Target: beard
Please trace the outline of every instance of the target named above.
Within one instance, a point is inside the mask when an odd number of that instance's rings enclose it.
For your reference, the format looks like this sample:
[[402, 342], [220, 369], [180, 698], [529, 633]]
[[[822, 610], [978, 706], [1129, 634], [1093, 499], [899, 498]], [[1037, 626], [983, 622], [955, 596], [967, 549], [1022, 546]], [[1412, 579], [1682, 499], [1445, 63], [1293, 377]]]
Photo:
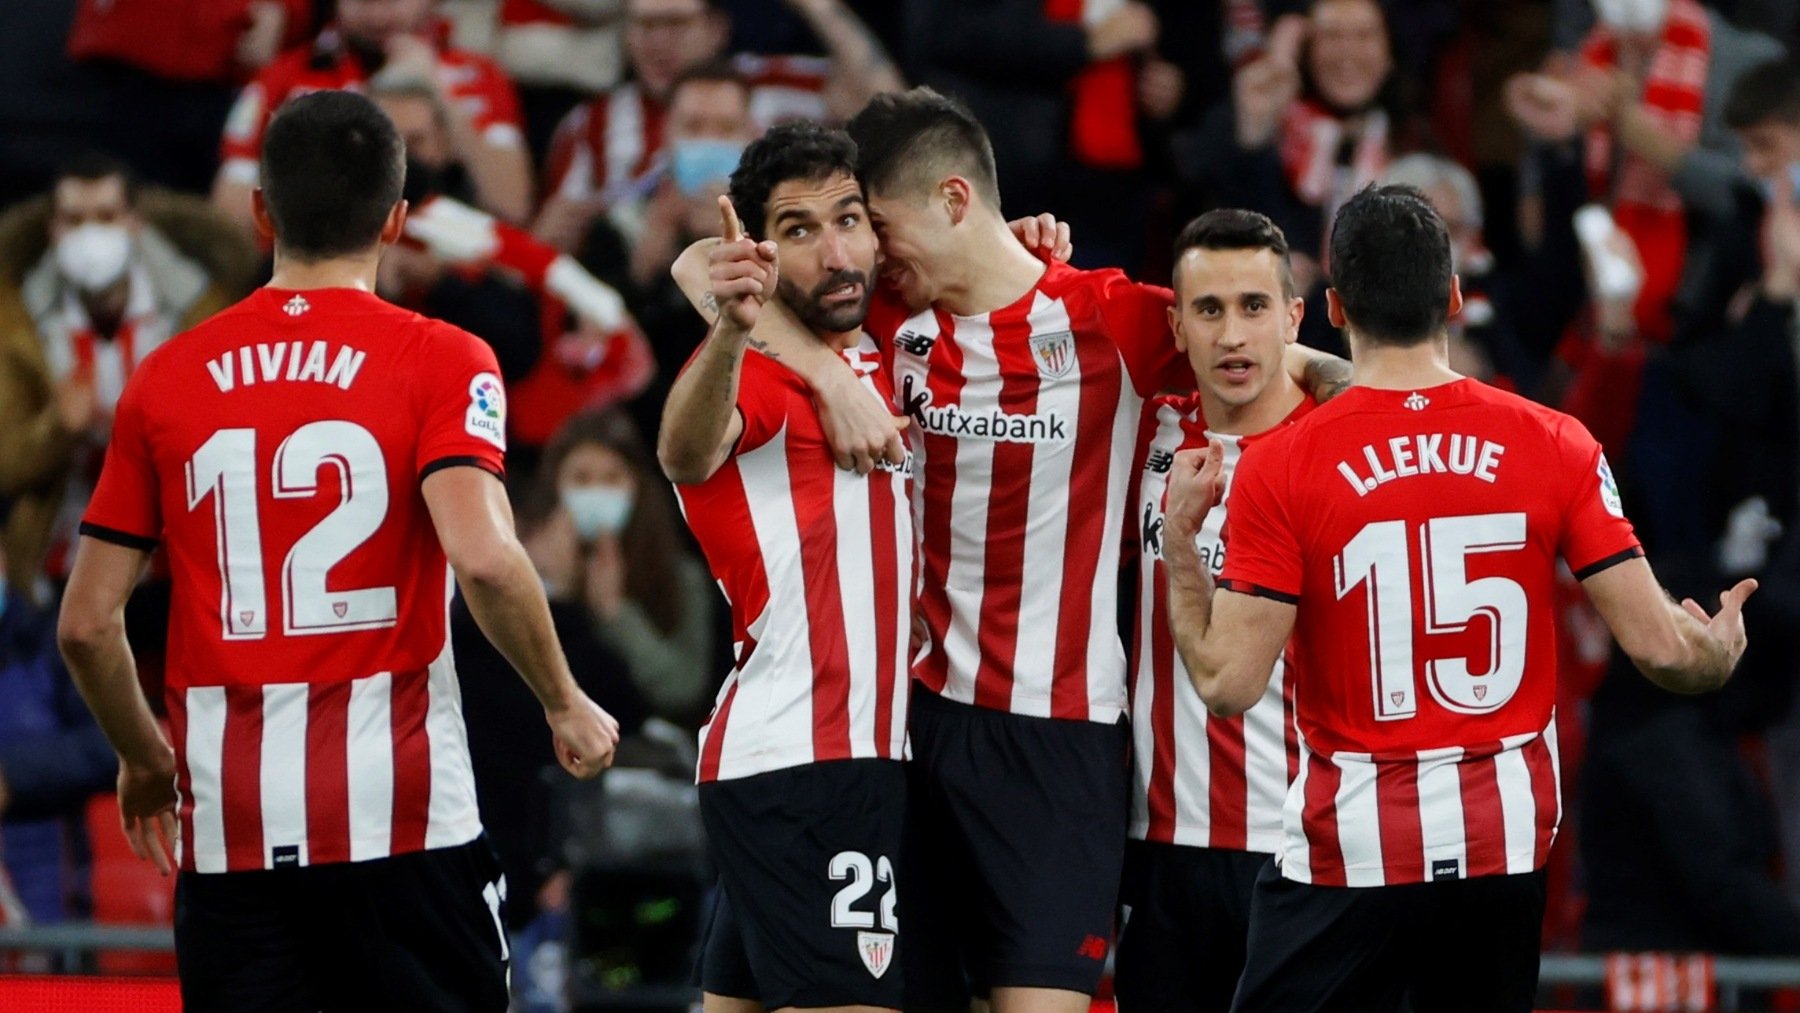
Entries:
[[[809, 291], [803, 291], [785, 276], [778, 281], [777, 294], [806, 326], [818, 333], [846, 333], [860, 328], [866, 318], [873, 293], [866, 272], [848, 269], [832, 273]], [[825, 294], [848, 283], [862, 285], [862, 297], [854, 303], [826, 307], [822, 302]]]

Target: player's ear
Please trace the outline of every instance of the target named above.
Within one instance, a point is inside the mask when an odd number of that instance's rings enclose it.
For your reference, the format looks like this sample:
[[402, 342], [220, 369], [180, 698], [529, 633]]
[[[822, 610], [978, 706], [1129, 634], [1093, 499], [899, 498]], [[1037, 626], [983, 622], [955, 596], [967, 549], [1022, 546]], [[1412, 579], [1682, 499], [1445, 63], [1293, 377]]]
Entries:
[[969, 209], [972, 188], [967, 180], [959, 176], [950, 176], [939, 184], [939, 194], [944, 203], [952, 225], [960, 225], [967, 216]]
[[266, 239], [272, 240], [276, 237], [273, 223], [268, 211], [263, 189], [258, 187], [252, 190], [251, 199], [251, 208], [253, 221], [259, 235]]
[[1449, 299], [1447, 319], [1453, 320], [1459, 316], [1464, 306], [1464, 301], [1460, 286], [1460, 276], [1453, 273]]
[[1346, 327], [1347, 321], [1341, 300], [1334, 287], [1328, 287], [1326, 291], [1327, 313], [1328, 322], [1335, 328], [1340, 330]]
[[1181, 325], [1181, 318], [1178, 306], [1170, 306], [1166, 311], [1168, 323], [1173, 336], [1176, 348], [1185, 353], [1187, 349], [1186, 340]]
[[1289, 317], [1288, 326], [1284, 335], [1284, 343], [1291, 344], [1296, 343], [1298, 336], [1298, 330], [1304, 318], [1305, 310], [1305, 300], [1297, 296], [1289, 297], [1288, 313]]
[[380, 241], [383, 246], [390, 246], [400, 241], [403, 234], [406, 216], [409, 206], [407, 200], [403, 199], [396, 202], [390, 210], [381, 230]]

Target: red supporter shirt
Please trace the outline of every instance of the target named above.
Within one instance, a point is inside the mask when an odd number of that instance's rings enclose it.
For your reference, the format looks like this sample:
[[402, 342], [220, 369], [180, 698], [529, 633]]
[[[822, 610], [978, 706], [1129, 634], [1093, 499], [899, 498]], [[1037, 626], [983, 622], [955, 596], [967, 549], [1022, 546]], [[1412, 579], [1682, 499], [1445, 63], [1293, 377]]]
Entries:
[[919, 461], [915, 514], [921, 549], [921, 613], [929, 634], [929, 652], [915, 661], [914, 675], [927, 690], [956, 701], [1023, 715], [1112, 723], [1126, 709], [1126, 662], [1116, 623], [1120, 548], [1136, 434], [1144, 399], [1166, 388], [1192, 388], [1192, 374], [1167, 330], [1168, 289], [1133, 283], [1117, 270], [1083, 271], [1058, 263], [1014, 304], [980, 317], [960, 317], [932, 308], [910, 316], [887, 295], [877, 296], [867, 324], [888, 357]]
[[[1264, 699], [1240, 717], [1222, 718], [1211, 715], [1196, 692], [1170, 633], [1163, 528], [1166, 490], [1175, 452], [1206, 447], [1209, 437], [1223, 443], [1226, 501], [1209, 513], [1194, 539], [1201, 559], [1217, 577], [1226, 555], [1221, 535], [1230, 499], [1230, 483], [1243, 450], [1280, 430], [1242, 436], [1207, 431], [1199, 394], [1158, 396], [1147, 405], [1140, 435], [1133, 522], [1139, 549], [1139, 575], [1130, 691], [1133, 740], [1133, 788], [1129, 832], [1133, 838], [1189, 846], [1274, 853], [1281, 840], [1282, 807], [1299, 758], [1292, 716], [1291, 664], [1286, 655], [1275, 664]], [[1312, 410], [1315, 403], [1307, 395], [1281, 425], [1292, 424]]]
[[[258, 165], [264, 134], [275, 111], [289, 99], [315, 91], [338, 89], [361, 91], [369, 75], [357, 57], [342, 46], [334, 30], [328, 30], [312, 45], [290, 51], [267, 66], [241, 92], [227, 120], [221, 146], [221, 171], [227, 180], [244, 185], [256, 185], [259, 177]], [[524, 143], [522, 114], [513, 84], [497, 64], [483, 56], [446, 47], [439, 49], [439, 75], [450, 100], [467, 113], [484, 142], [499, 147], [522, 147]]]
[[476, 337], [351, 289], [288, 291], [266, 288], [157, 349], [134, 371], [120, 401], [101, 479], [83, 522], [83, 534], [139, 548], [166, 546], [174, 585], [165, 692], [179, 768], [182, 869], [204, 873], [363, 860], [468, 842], [481, 832], [447, 631], [449, 568], [421, 493], [422, 478], [441, 467], [467, 465], [502, 474], [504, 400], [492, 351]]
[[1326, 885], [1374, 886], [1531, 871], [1544, 865], [1562, 813], [1554, 719], [1556, 667], [1556, 567], [1559, 556], [1582, 578], [1641, 554], [1599, 445], [1575, 419], [1470, 379], [1416, 391], [1354, 388], [1246, 452], [1237, 470], [1226, 532], [1228, 551], [1220, 587], [1298, 603], [1294, 689], [1302, 761], [1288, 803], [1279, 863], [1289, 879]]
[[[861, 476], [837, 468], [818, 419], [809, 388], [790, 371], [757, 353], [745, 354], [737, 403], [745, 428], [728, 461], [705, 483], [676, 486], [683, 512], [732, 608], [736, 662], [701, 733], [700, 783], [737, 778], [808, 763], [855, 758], [903, 759], [908, 698], [907, 655], [914, 581], [913, 532], [908, 497], [910, 464]], [[843, 353], [874, 396], [887, 403], [892, 396], [873, 343], [865, 336], [860, 347]]]

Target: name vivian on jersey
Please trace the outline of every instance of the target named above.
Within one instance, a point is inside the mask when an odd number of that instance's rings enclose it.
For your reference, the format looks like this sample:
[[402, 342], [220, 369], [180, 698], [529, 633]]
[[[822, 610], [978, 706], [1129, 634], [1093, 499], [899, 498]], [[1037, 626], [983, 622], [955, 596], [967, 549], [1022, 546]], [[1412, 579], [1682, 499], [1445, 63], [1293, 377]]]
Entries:
[[345, 344], [338, 344], [333, 354], [330, 343], [322, 340], [302, 341], [297, 340], [260, 343], [240, 346], [205, 362], [208, 372], [220, 392], [227, 393], [236, 388], [279, 381], [328, 383], [346, 391], [350, 390], [366, 358], [366, 352]]

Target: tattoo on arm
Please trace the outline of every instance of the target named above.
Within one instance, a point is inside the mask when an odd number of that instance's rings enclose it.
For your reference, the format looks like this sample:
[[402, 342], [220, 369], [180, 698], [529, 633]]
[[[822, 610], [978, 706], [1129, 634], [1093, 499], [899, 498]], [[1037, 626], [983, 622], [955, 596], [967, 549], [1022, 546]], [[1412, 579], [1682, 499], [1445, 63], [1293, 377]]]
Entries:
[[773, 350], [767, 342], [751, 336], [746, 339], [749, 346], [755, 349], [760, 353], [769, 358], [779, 360], [781, 357], [779, 353]]
[[1317, 402], [1321, 404], [1342, 393], [1352, 385], [1353, 375], [1351, 364], [1342, 359], [1315, 359], [1305, 366], [1306, 386]]
[[701, 297], [702, 311], [709, 316], [714, 317], [718, 316], [718, 307], [716, 297], [710, 290], [703, 293]]

